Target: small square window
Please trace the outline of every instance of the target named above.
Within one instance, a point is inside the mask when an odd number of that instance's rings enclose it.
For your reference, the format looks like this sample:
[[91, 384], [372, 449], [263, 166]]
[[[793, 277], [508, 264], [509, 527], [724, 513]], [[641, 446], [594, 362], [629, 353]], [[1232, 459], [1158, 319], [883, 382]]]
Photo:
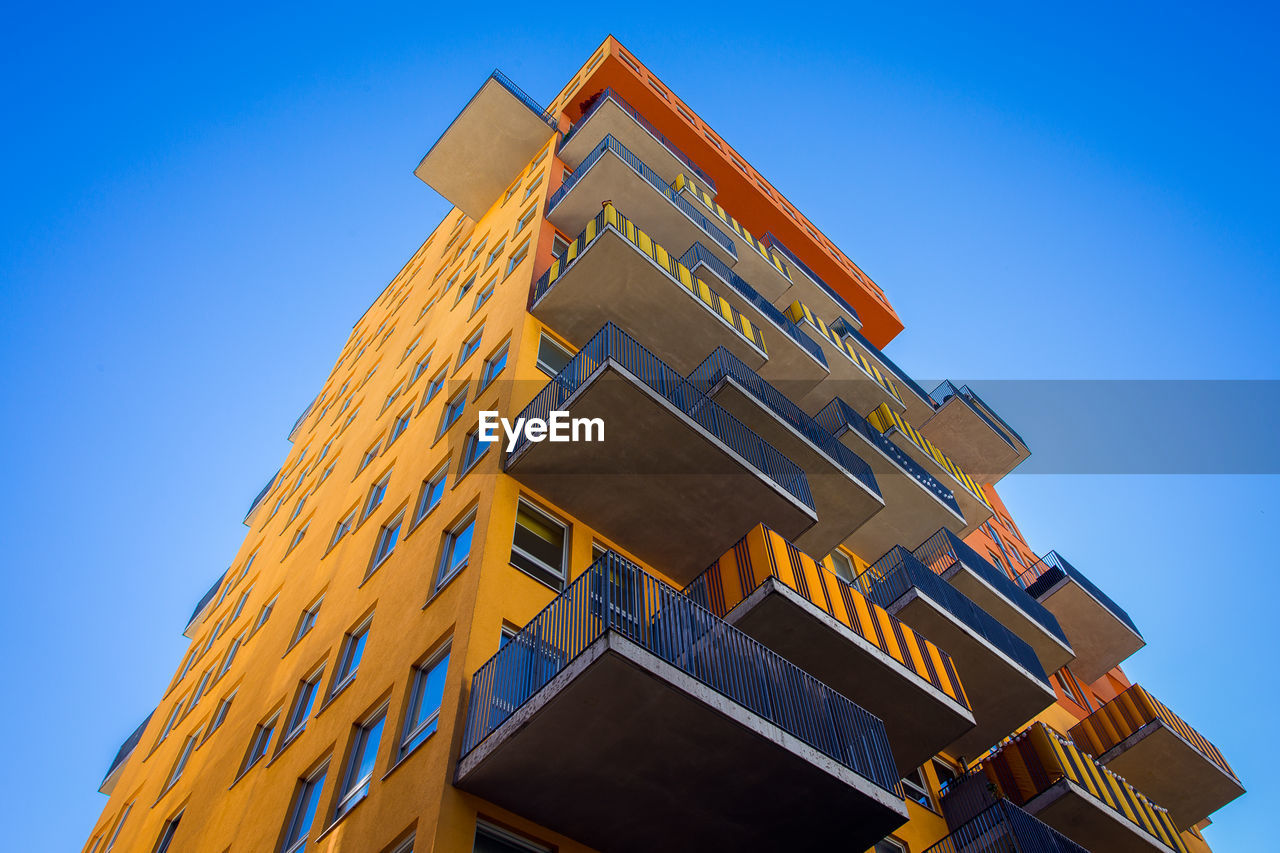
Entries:
[[377, 457], [381, 448], [381, 438], [364, 453], [358, 468], [357, 473], [363, 472]]
[[491, 280], [477, 292], [471, 312], [472, 316], [492, 297], [495, 287], [495, 281]]
[[494, 247], [488, 255], [485, 262], [485, 268], [488, 268], [499, 259], [506, 244], [506, 238], [502, 238]]
[[460, 477], [466, 474], [488, 451], [497, 440], [482, 440], [479, 435], [479, 428], [468, 433], [465, 439]]
[[319, 611], [322, 601], [322, 599], [315, 602], [304, 610], [300, 616], [299, 621], [293, 638], [291, 642], [291, 646], [300, 641], [314, 626], [317, 620]]
[[448, 370], [448, 364], [446, 364], [431, 380], [424, 398], [424, 405], [432, 400], [444, 387]]
[[221, 726], [228, 714], [235, 695], [234, 693], [221, 700], [213, 715], [208, 732], [210, 734]]
[[339, 664], [331, 694], [336, 694], [354, 678], [362, 657], [369, 630], [369, 623], [365, 622], [362, 626], [346, 636], [340, 656]]
[[318, 806], [326, 774], [325, 766], [312, 775], [298, 781], [298, 788], [293, 801], [286, 824], [280, 849], [282, 853], [302, 853], [306, 846]]
[[400, 748], [400, 756], [405, 755], [426, 740], [437, 729], [442, 703], [450, 651], [446, 649], [430, 662], [414, 669], [413, 681], [406, 708], [405, 723]]
[[527, 256], [529, 244], [527, 240], [512, 253], [506, 268], [505, 275], [510, 275]]
[[475, 519], [473, 514], [446, 533], [444, 543], [436, 588], [441, 588], [467, 565], [469, 561]]
[[286, 555], [294, 550], [303, 540], [308, 530], [310, 521], [298, 528], [291, 540], [287, 550]]
[[394, 551], [399, 539], [404, 515], [398, 515], [395, 519], [380, 529], [369, 574], [376, 570]]
[[459, 290], [455, 298], [455, 304], [461, 301], [467, 293], [471, 290], [475, 283], [477, 275], [473, 273]]
[[462, 415], [465, 408], [467, 389], [464, 387], [448, 401], [442, 414], [440, 425], [438, 431], [438, 437], [443, 435]]
[[551, 253], [555, 259], [563, 261], [564, 255], [569, 250], [570, 243], [558, 234], [553, 237]]
[[415, 524], [419, 522], [439, 504], [442, 498], [447, 478], [448, 462], [445, 462], [424, 482], [416, 513]]
[[421, 376], [425, 374], [429, 367], [431, 355], [429, 351], [423, 358], [416, 363], [410, 378], [409, 383], [411, 385], [417, 381]]
[[533, 221], [537, 213], [537, 206], [535, 205], [528, 208], [520, 217], [517, 221], [515, 229], [515, 233], [519, 233]]
[[385, 708], [373, 718], [361, 724], [357, 725], [346, 774], [334, 815], [335, 820], [343, 816], [368, 795], [374, 773], [376, 758], [385, 721]]
[[318, 670], [300, 682], [288, 717], [282, 741], [282, 747], [300, 734], [305, 728], [309, 719], [319, 687], [322, 674], [322, 670]]
[[524, 195], [523, 200], [527, 201], [537, 191], [541, 184], [542, 178], [540, 174], [528, 187]]
[[512, 565], [557, 590], [563, 589], [567, 573], [567, 530], [564, 524], [524, 501], [518, 504], [510, 561]]
[[501, 348], [486, 360], [481, 377], [480, 390], [484, 390], [505, 368], [510, 344], [503, 344]]
[[567, 366], [573, 357], [571, 353], [544, 333], [540, 337], [537, 360], [537, 367], [548, 376], [555, 377]]
[[331, 549], [354, 527], [356, 520], [356, 511], [354, 509], [337, 522], [329, 547]]
[[264, 604], [255, 623], [254, 630], [255, 633], [266, 624], [273, 611], [276, 600], [274, 596], [270, 601]]
[[458, 365], [459, 367], [473, 354], [479, 349], [483, 331], [483, 326], [481, 326], [466, 339], [463, 343], [460, 350]]
[[381, 504], [385, 497], [391, 474], [389, 471], [371, 487], [362, 515], [362, 519], [367, 517], [371, 513]]
[[243, 770], [247, 770], [268, 753], [277, 718], [273, 717], [267, 721], [258, 725], [254, 732]]
[[398, 437], [404, 433], [408, 426], [412, 415], [412, 406], [400, 414], [393, 423], [388, 438], [388, 445], [394, 442]]

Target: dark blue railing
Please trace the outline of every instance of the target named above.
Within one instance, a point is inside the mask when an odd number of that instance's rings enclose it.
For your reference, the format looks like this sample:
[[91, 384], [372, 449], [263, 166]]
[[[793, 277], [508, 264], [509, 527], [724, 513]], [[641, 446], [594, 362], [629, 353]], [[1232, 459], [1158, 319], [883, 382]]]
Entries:
[[1015, 440], [1025, 447], [1025, 442], [1019, 434], [1010, 427], [1000, 416], [966, 385], [958, 387], [948, 380], [943, 380], [933, 391], [930, 396], [936, 406], [940, 408], [946, 400], [954, 396], [958, 397], [981, 418], [1008, 444], [1016, 449]]
[[1042, 557], [1022, 574], [1021, 578], [1026, 587], [1027, 593], [1037, 598], [1049, 589], [1055, 586], [1066, 577], [1070, 577], [1083, 587], [1097, 600], [1123, 622], [1137, 635], [1141, 637], [1140, 631], [1125, 610], [1118, 605], [1056, 551], [1050, 551]]
[[716, 185], [713, 179], [661, 133], [646, 119], [616, 92], [611, 88], [606, 88], [595, 96], [595, 100], [572, 125], [561, 141], [559, 148], [563, 148], [592, 115], [607, 101], [613, 101], [616, 106], [629, 115], [647, 132], [652, 136], [678, 160], [689, 169], [715, 193]]
[[838, 318], [828, 325], [836, 334], [842, 337], [850, 337], [866, 350], [895, 376], [899, 380], [915, 392], [920, 399], [932, 408], [936, 406], [932, 398], [910, 375], [870, 342], [860, 331], [844, 321], [843, 318]]
[[120, 746], [103, 778], [104, 785], [118, 767], [126, 761], [136, 748], [141, 739], [146, 727], [154, 713], [153, 710], [142, 722], [125, 740]]
[[927, 849], [924, 853], [974, 853], [979, 850], [994, 853], [1089, 853], [1089, 851], [1007, 800], [1002, 799], [993, 803], [980, 813], [955, 829], [950, 834]]
[[818, 424], [798, 406], [721, 345], [713, 352], [690, 374], [689, 379], [698, 390], [707, 395], [723, 379], [730, 378], [839, 465], [876, 495], [880, 495], [880, 490], [871, 467], [860, 457]]
[[670, 186], [654, 171], [611, 135], [606, 135], [569, 176], [565, 178], [563, 184], [548, 200], [548, 211], [552, 211], [576, 184], [607, 151], [613, 153], [658, 191], [729, 253], [736, 258], [737, 252], [733, 241], [690, 202]]
[[[529, 404], [519, 415], [527, 421], [531, 418], [548, 419], [552, 411], [562, 410], [569, 399], [610, 361], [657, 393], [751, 465], [810, 509], [815, 509], [809, 485], [801, 468], [708, 398], [689, 381], [612, 323], [606, 323]], [[530, 442], [523, 431], [508, 456], [508, 466]]]
[[820, 345], [804, 332], [789, 318], [728, 267], [723, 261], [700, 243], [695, 242], [678, 261], [692, 271], [700, 263], [706, 266], [779, 328], [823, 366], [828, 368], [828, 363]]
[[492, 79], [504, 86], [508, 91], [523, 103], [553, 129], [558, 129], [558, 121], [550, 109], [545, 109], [519, 87], [509, 78], [496, 68], [491, 75]]
[[205, 608], [214, 598], [221, 586], [223, 581], [226, 577], [227, 572], [224, 572], [198, 602], [189, 619], [187, 625], [191, 625]]
[[1030, 618], [1069, 647], [1069, 643], [1056, 617], [1005, 573], [985, 559], [950, 530], [941, 528], [912, 552], [923, 563], [941, 575], [958, 563], [975, 573]]
[[793, 264], [800, 269], [831, 298], [857, 322], [861, 325], [861, 320], [856, 310], [833, 288], [829, 285], [780, 241], [777, 237], [770, 232], [766, 232], [762, 238], [762, 242], [772, 250], [779, 252]]
[[877, 448], [908, 475], [914, 479], [963, 519], [963, 514], [952, 490], [946, 487], [890, 439], [873, 427], [841, 398], [836, 397], [823, 409], [814, 416], [814, 420], [827, 432], [838, 438], [847, 430], [857, 431], [863, 438]]
[[612, 630], [886, 790], [898, 792], [898, 777], [882, 721], [683, 595], [680, 591], [647, 574], [637, 566], [611, 551], [606, 552], [474, 674], [461, 753], [464, 757], [594, 642]]
[[887, 609], [914, 588], [922, 592], [1040, 681], [1048, 684], [1043, 667], [1033, 649], [1001, 623], [924, 565], [907, 549], [898, 544], [854, 579], [856, 587], [874, 601]]
[[245, 516], [246, 521], [269, 492], [279, 476], [280, 472], [279, 469], [269, 480], [267, 483], [254, 498]]

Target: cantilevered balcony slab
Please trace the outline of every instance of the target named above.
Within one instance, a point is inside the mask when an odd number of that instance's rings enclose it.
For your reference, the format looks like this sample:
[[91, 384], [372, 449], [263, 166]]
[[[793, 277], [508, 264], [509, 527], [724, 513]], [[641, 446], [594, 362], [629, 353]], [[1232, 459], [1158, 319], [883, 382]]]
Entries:
[[466, 729], [455, 785], [596, 849], [640, 853], [655, 851], [865, 849], [906, 820], [908, 811], [896, 793], [887, 740], [879, 720], [665, 585], [632, 568], [596, 564], [475, 674]]
[[884, 720], [898, 773], [903, 776], [945, 748], [974, 724], [963, 687], [948, 654], [895, 618], [775, 532], [760, 525], [685, 588], [686, 594], [755, 639]]
[[647, 342], [669, 364], [681, 372], [689, 372], [718, 346], [724, 346], [749, 365], [759, 368], [768, 358], [761, 329], [738, 313], [718, 291], [693, 274], [610, 204], [587, 223], [587, 228], [536, 284], [531, 312], [571, 342], [580, 346], [608, 321]]
[[784, 312], [801, 330], [821, 347], [828, 364], [829, 376], [798, 401], [808, 412], [820, 408], [833, 397], [842, 397], [858, 411], [869, 411], [883, 405], [895, 411], [902, 411], [904, 407], [896, 382], [864, 358], [841, 338], [803, 303], [793, 302]]
[[547, 218], [565, 233], [578, 233], [600, 211], [604, 202], [611, 201], [657, 242], [679, 251], [695, 242], [702, 242], [727, 263], [735, 263], [738, 253], [734, 242], [725, 232], [668, 185], [643, 161], [609, 135], [598, 144], [549, 200]]
[[1071, 729], [1069, 734], [1075, 744], [1095, 757], [1099, 763], [1128, 780], [1167, 809], [1175, 825], [1182, 829], [1192, 826], [1245, 792], [1240, 780], [1216, 747], [1139, 685], [1133, 685]]
[[899, 545], [858, 576], [854, 585], [873, 601], [949, 653], [965, 685], [976, 725], [951, 744], [950, 752], [972, 759], [1054, 703], [1055, 697], [1033, 649]]
[[556, 121], [496, 70], [485, 82], [428, 152], [414, 172], [417, 176], [474, 220], [480, 219], [507, 188], [518, 174], [551, 139], [556, 130]]
[[919, 560], [1032, 647], [1046, 672], [1055, 672], [1074, 659], [1074, 653], [1055, 617], [1003, 571], [986, 560], [951, 531], [944, 528], [931, 536], [912, 552]]
[[996, 483], [1030, 455], [1024, 443], [968, 386], [957, 387], [949, 382], [943, 382], [931, 394], [937, 407], [936, 413], [920, 424], [920, 431], [981, 482]]
[[545, 419], [552, 411], [564, 411], [569, 418], [601, 419], [604, 424], [604, 441], [534, 442], [524, 439], [507, 455], [506, 472], [649, 564], [661, 567], [668, 577], [685, 584], [762, 519], [788, 536], [799, 537], [818, 520], [803, 469], [775, 449], [616, 326], [603, 327], [519, 416]]
[[885, 437], [840, 398], [835, 398], [814, 417], [815, 422], [871, 466], [886, 506], [853, 532], [844, 544], [859, 555], [875, 556], [884, 553], [897, 544], [920, 541], [941, 526], [962, 531], [965, 521], [951, 489], [943, 485], [889, 439]]
[[867, 463], [815, 423], [805, 412], [724, 348], [718, 348], [688, 377], [694, 385], [803, 470], [813, 496], [818, 521], [795, 540], [800, 547], [817, 554], [829, 553], [869, 519], [885, 508], [873, 473]]
[[1027, 591], [1053, 613], [1062, 627], [1076, 655], [1072, 665], [1073, 675], [1087, 682], [1095, 681], [1145, 645], [1145, 641], [1130, 617], [1083, 574], [1056, 552], [1052, 550], [1025, 572], [1023, 578]]
[[121, 745], [99, 787], [99, 792], [110, 796], [123, 772], [125, 764], [136, 749], [154, 712], [146, 717]]

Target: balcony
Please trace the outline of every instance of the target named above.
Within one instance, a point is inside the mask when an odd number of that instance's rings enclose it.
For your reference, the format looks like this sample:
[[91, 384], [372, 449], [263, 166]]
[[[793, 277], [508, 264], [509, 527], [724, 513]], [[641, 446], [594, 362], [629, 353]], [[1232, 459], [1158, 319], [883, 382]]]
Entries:
[[963, 529], [965, 522], [953, 493], [890, 440], [884, 436], [840, 398], [835, 398], [813, 418], [817, 424], [868, 463], [874, 472], [885, 506], [843, 542], [856, 553], [870, 555], [882, 554], [898, 543], [920, 541], [941, 526]]
[[930, 394], [938, 411], [921, 424], [920, 431], [936, 444], [946, 448], [949, 454], [962, 466], [983, 482], [996, 483], [1030, 455], [1025, 443], [983, 400], [966, 385], [958, 387], [945, 380]]
[[651, 343], [675, 369], [685, 372], [693, 369], [711, 350], [723, 345], [754, 368], [764, 364], [768, 356], [761, 330], [719, 294], [689, 270], [610, 204], [592, 218], [583, 232], [536, 283], [530, 311], [574, 344], [587, 341], [604, 323], [614, 322]]
[[855, 587], [906, 624], [947, 650], [962, 678], [977, 725], [950, 744], [949, 751], [958, 756], [973, 758], [1053, 704], [1056, 697], [1032, 648], [928, 568], [903, 547], [897, 546], [855, 578]]
[[99, 787], [99, 792], [110, 796], [114, 790], [117, 782], [122, 774], [124, 765], [135, 750], [154, 712], [147, 716], [131, 734], [127, 737], [118, 750], [105, 775]]
[[888, 613], [775, 532], [759, 525], [683, 591], [698, 603], [883, 720], [899, 775], [904, 775], [939, 752], [974, 724], [965, 693], [948, 654]]
[[672, 185], [674, 190], [700, 210], [735, 234], [739, 251], [735, 268], [740, 274], [754, 282], [762, 294], [771, 301], [776, 301], [791, 289], [795, 280], [790, 267], [782, 258], [754, 236], [714, 200], [713, 195], [683, 174], [676, 178]]
[[616, 92], [609, 87], [598, 94], [560, 142], [559, 157], [570, 169], [576, 169], [606, 136], [611, 136], [653, 169], [669, 185], [681, 175], [714, 194], [717, 187], [711, 178]]
[[734, 241], [693, 205], [671, 187], [643, 161], [610, 135], [606, 136], [583, 160], [548, 201], [547, 218], [565, 233], [576, 233], [599, 212], [606, 201], [611, 201], [644, 225], [655, 241], [667, 246], [684, 247], [700, 241], [730, 265], [737, 262], [738, 252]]
[[966, 523], [960, 535], [967, 536], [976, 530], [995, 513], [982, 489], [965, 471], [921, 434], [904, 418], [886, 405], [882, 405], [867, 416], [867, 421], [929, 472], [953, 489]]
[[950, 784], [941, 802], [949, 826], [959, 826], [986, 809], [998, 798], [1005, 799], [1090, 851], [1187, 851], [1168, 813], [1123, 779], [1100, 766], [1061, 735], [1039, 722], [1003, 744], [973, 771]]
[[773, 234], [767, 232], [763, 238], [763, 244], [773, 256], [787, 262], [796, 272], [789, 277], [796, 289], [785, 295], [790, 299], [821, 306], [823, 314], [844, 315], [850, 317], [854, 325], [860, 329], [863, 324], [857, 312], [835, 289], [830, 286]]
[[557, 129], [558, 121], [499, 72], [495, 70], [427, 153], [415, 170], [415, 174], [473, 220], [479, 220], [507, 188], [516, 176], [551, 139]]
[[1072, 728], [1069, 733], [1073, 742], [1096, 757], [1098, 762], [1137, 785], [1167, 808], [1175, 826], [1186, 829], [1244, 793], [1242, 784], [1217, 748], [1141, 686], [1133, 685]]
[[904, 408], [896, 383], [831, 331], [830, 327], [819, 318], [803, 303], [795, 302], [790, 305], [785, 313], [792, 322], [820, 345], [830, 369], [830, 376], [799, 401], [806, 410], [820, 407], [834, 395], [844, 398], [860, 411], [867, 411], [884, 404], [896, 409]]
[[924, 853], [1091, 853], [1051, 827], [1002, 798], [956, 828], [947, 836], [927, 849]]
[[866, 462], [815, 423], [805, 412], [724, 348], [717, 348], [689, 377], [689, 382], [801, 468], [809, 484], [818, 521], [796, 540], [800, 546], [814, 553], [827, 554], [885, 506], [874, 475]]
[[1055, 672], [1073, 660], [1074, 654], [1056, 618], [1003, 571], [980, 556], [975, 550], [946, 528], [940, 530], [915, 549], [913, 553], [920, 562], [931, 569], [1031, 646], [1046, 672]]
[[206, 610], [212, 603], [226, 576], [224, 571], [197, 603], [183, 631], [183, 635], [189, 639], [194, 639], [201, 621], [201, 617], [205, 614]]
[[1028, 592], [1039, 601], [1058, 619], [1076, 655], [1071, 671], [1079, 678], [1091, 684], [1144, 646], [1145, 641], [1126, 612], [1055, 551], [1051, 551], [1023, 573], [1021, 580]]
[[280, 474], [279, 469], [254, 498], [244, 517], [243, 522], [246, 526], [250, 525], [255, 514], [258, 508], [275, 483]]
[[506, 472], [594, 528], [639, 559], [661, 567], [677, 582], [685, 584], [761, 520], [790, 537], [798, 537], [818, 520], [805, 472], [615, 325], [607, 323], [524, 409], [520, 418], [547, 418], [557, 410], [573, 418], [599, 418], [606, 424], [603, 442], [533, 442], [524, 434], [506, 458]]
[[621, 852], [867, 848], [907, 820], [883, 724], [871, 714], [616, 554], [607, 552], [474, 674], [455, 785], [589, 846]]
[[773, 344], [768, 360], [760, 369], [761, 375], [784, 391], [791, 399], [799, 399], [830, 374], [822, 348], [811, 337], [803, 332], [781, 311], [774, 306], [702, 244], [694, 243], [678, 261], [697, 277], [704, 276], [710, 282], [713, 276], [724, 285], [720, 292], [733, 308], [756, 328], [770, 331]]

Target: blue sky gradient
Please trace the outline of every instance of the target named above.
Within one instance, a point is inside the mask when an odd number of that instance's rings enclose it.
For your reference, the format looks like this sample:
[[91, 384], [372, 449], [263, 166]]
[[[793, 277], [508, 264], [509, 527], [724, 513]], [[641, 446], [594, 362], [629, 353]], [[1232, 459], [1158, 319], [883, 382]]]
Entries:
[[[170, 6], [12, 5], [0, 30], [0, 144], [7, 170], [0, 208], [0, 351], [8, 378], [2, 443], [8, 589], [2, 600], [10, 673], [3, 689], [11, 768], [2, 781], [7, 843], [14, 850], [77, 850], [105, 800], [95, 789], [117, 745], [158, 700], [187, 643], [180, 633], [193, 604], [231, 560], [243, 537], [243, 510], [286, 453], [285, 433], [323, 381], [352, 324], [447, 210], [446, 202], [411, 175], [419, 159], [495, 64], [544, 103], [611, 30], [884, 287], [908, 328], [886, 351], [914, 374], [975, 379], [1110, 378], [1280, 379], [1280, 289], [1276, 13], [1259, 5], [1072, 6], [1069, 13], [1014, 4], [982, 10], [877, 4], [836, 13], [739, 4], [721, 11], [653, 5], [611, 20], [609, 6], [438, 14], [429, 5], [174, 7]], [[1274, 665], [1276, 477], [1012, 475], [1001, 490], [1036, 550], [1059, 549], [1132, 613], [1150, 643], [1126, 669], [1224, 750], [1251, 793], [1219, 813], [1207, 837], [1220, 850], [1254, 849], [1275, 831]], [[1218, 413], [1223, 441], [1275, 441], [1232, 432], [1229, 413]], [[1096, 419], [1105, 412], [1063, 412], [1065, 418]]]

